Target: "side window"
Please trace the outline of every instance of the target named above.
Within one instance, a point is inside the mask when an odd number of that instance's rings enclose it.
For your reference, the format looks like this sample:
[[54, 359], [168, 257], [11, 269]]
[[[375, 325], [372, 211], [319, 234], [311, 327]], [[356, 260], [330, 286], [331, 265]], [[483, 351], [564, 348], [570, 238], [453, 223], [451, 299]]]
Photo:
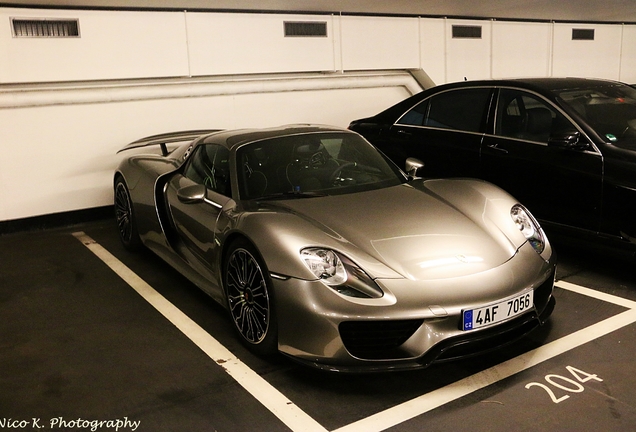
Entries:
[[485, 122], [485, 118], [490, 99], [491, 88], [465, 89], [451, 90], [433, 96], [428, 100], [421, 103], [405, 114], [398, 123], [403, 124], [417, 125], [471, 132], [482, 132]]
[[399, 119], [398, 123], [404, 125], [423, 126], [427, 111], [428, 110], [429, 100], [427, 99], [417, 105], [405, 114]]
[[495, 133], [501, 136], [542, 143], [547, 143], [551, 135], [576, 129], [574, 125], [545, 101], [537, 96], [517, 90], [507, 89], [501, 89], [499, 97]]
[[224, 147], [216, 145], [202, 145], [197, 147], [191, 156], [188, 164], [184, 172], [184, 176], [199, 184], [203, 184], [209, 189], [223, 195], [230, 196], [229, 151]]

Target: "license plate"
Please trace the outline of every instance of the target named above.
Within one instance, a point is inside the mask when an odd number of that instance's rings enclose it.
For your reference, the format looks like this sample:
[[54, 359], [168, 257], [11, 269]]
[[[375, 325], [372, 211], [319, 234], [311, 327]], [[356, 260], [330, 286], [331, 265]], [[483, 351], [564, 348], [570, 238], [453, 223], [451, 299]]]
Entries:
[[471, 330], [487, 326], [498, 323], [519, 315], [529, 310], [533, 307], [533, 290], [522, 294], [502, 301], [494, 304], [475, 309], [462, 310], [463, 331]]

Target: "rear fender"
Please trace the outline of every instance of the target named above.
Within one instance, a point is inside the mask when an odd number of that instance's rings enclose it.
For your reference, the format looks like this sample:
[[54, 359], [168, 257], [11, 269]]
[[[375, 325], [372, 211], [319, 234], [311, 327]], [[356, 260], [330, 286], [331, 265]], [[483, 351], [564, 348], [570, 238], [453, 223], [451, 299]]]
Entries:
[[147, 245], [148, 241], [164, 243], [159, 237], [164, 238], [164, 233], [162, 225], [165, 221], [166, 214], [160, 207], [165, 207], [165, 199], [158, 198], [167, 178], [176, 170], [175, 161], [154, 155], [140, 155], [130, 157], [123, 160], [116, 171], [114, 182], [118, 176], [122, 176], [129, 190], [135, 215], [139, 233], [143, 243]]

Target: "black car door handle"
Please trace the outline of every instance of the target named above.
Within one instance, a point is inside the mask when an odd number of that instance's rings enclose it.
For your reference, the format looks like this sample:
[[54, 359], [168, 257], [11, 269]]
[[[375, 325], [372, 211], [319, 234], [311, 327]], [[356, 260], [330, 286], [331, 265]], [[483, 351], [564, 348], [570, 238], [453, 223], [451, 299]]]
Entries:
[[494, 150], [498, 150], [496, 151], [506, 154], [510, 153], [506, 149], [498, 147], [498, 144], [488, 144], [487, 147]]
[[403, 129], [397, 129], [396, 132], [401, 135], [408, 136], [412, 136], [412, 133], [410, 131]]

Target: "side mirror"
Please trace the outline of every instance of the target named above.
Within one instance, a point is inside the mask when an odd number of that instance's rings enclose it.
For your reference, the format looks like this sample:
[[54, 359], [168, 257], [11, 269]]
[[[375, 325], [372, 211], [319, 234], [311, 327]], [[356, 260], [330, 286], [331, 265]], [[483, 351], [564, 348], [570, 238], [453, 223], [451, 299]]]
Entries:
[[586, 149], [588, 146], [588, 144], [581, 140], [581, 136], [580, 132], [576, 131], [572, 131], [568, 132], [558, 134], [551, 135], [548, 142], [548, 146], [556, 148], [565, 149], [570, 149], [574, 150], [579, 149]]
[[199, 184], [194, 185], [186, 186], [182, 188], [177, 191], [177, 196], [180, 202], [187, 204], [190, 204], [202, 202], [206, 196], [206, 186]]
[[417, 177], [419, 170], [423, 168], [424, 167], [424, 163], [418, 159], [411, 157], [410, 157], [406, 159], [405, 166], [405, 172], [412, 177]]

